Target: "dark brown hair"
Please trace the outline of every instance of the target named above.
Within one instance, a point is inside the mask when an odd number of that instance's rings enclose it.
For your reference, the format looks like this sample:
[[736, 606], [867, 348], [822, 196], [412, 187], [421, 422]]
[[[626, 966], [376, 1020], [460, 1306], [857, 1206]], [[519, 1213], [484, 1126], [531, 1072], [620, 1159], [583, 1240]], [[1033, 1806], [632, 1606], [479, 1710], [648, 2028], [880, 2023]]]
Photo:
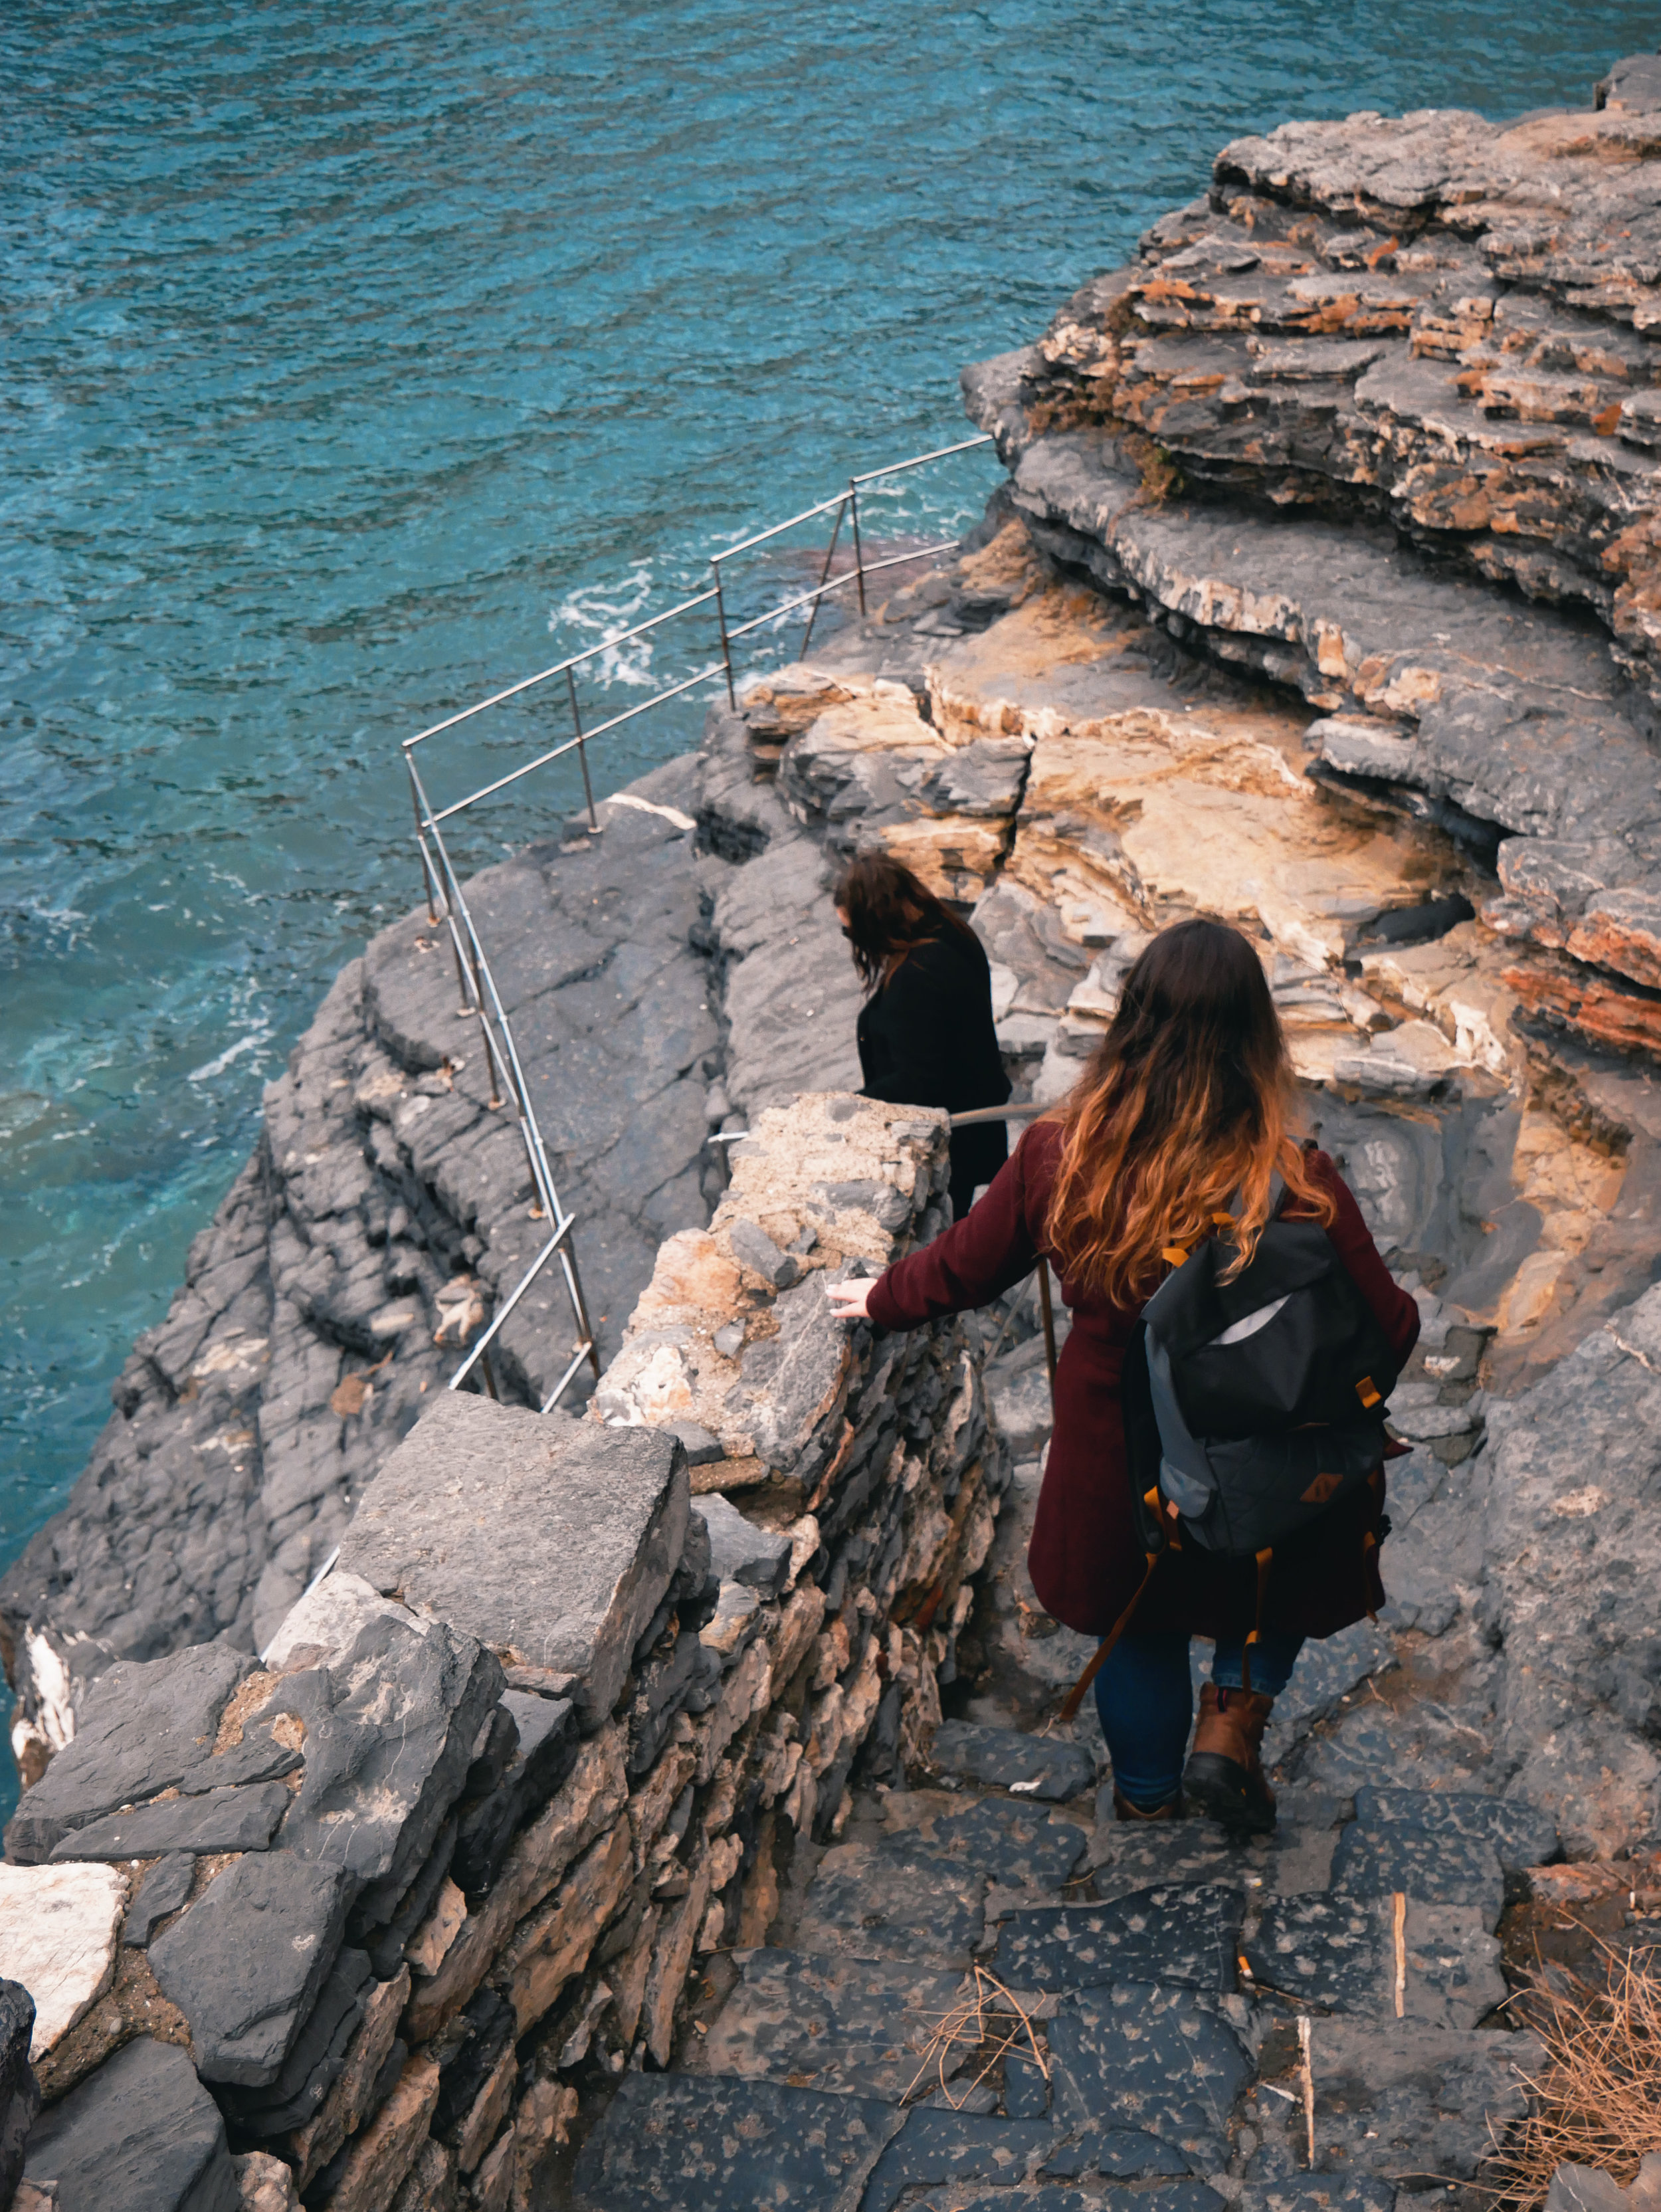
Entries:
[[906, 954], [921, 944], [950, 931], [971, 937], [969, 928], [901, 861], [884, 851], [858, 854], [845, 868], [834, 888], [834, 902], [848, 915], [847, 930], [856, 967], [868, 990], [888, 980]]
[[1272, 1176], [1278, 1169], [1296, 1211], [1330, 1225], [1337, 1210], [1292, 1134], [1298, 1096], [1278, 1017], [1258, 954], [1238, 931], [1197, 919], [1171, 927], [1155, 938], [1130, 969], [1108, 1033], [1058, 1115], [1064, 1134], [1046, 1227], [1064, 1273], [1118, 1307], [1141, 1304], [1158, 1284], [1165, 1248], [1189, 1249], [1215, 1229], [1240, 1194], [1229, 1235], [1236, 1249], [1226, 1273], [1234, 1274], [1249, 1261], [1270, 1212]]

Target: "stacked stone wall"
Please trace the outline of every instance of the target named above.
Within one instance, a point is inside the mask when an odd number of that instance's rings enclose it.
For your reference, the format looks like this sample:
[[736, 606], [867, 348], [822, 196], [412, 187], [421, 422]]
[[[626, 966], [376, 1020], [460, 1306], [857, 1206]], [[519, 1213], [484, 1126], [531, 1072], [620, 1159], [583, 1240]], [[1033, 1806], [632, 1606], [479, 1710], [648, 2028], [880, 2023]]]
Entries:
[[765, 1940], [799, 1839], [834, 1840], [849, 1815], [851, 1778], [892, 1774], [926, 1747], [1009, 1474], [1008, 1453], [986, 1418], [973, 1340], [954, 1322], [896, 1340], [831, 1318], [827, 1279], [882, 1266], [940, 1224], [948, 1164], [943, 1117], [831, 1096], [760, 1115], [710, 1228], [670, 1237], [586, 1419], [441, 1395], [362, 1495], [334, 1571], [292, 1608], [259, 1662], [221, 1643], [107, 1670], [88, 1699], [77, 1733], [21, 1802], [0, 1873], [0, 1948], [35, 2002], [11, 2006], [46, 2106], [27, 2136], [23, 2201], [375, 2211], [529, 2205], [537, 2165], [627, 2069], [667, 2066], [683, 2027], [688, 1989], [717, 1954]]

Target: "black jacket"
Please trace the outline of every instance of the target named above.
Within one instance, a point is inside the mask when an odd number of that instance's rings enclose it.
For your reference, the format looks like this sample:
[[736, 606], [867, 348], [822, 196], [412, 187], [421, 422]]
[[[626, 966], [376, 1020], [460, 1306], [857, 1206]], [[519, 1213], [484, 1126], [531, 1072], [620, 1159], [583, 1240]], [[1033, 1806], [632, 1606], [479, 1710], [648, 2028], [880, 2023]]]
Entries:
[[[861, 1008], [857, 1031], [865, 1096], [885, 1102], [941, 1107], [953, 1113], [1003, 1103], [1011, 1094], [993, 1026], [989, 961], [974, 934], [949, 929], [914, 948]], [[961, 1215], [975, 1185], [990, 1181], [1008, 1154], [1004, 1125], [991, 1124], [958, 1132], [951, 1142], [955, 1207]]]

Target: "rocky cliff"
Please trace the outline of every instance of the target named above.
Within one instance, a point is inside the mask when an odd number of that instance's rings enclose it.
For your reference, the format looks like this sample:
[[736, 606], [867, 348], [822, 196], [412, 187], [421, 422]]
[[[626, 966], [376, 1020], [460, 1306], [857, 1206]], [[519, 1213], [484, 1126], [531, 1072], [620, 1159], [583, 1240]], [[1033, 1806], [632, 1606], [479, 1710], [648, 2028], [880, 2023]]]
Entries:
[[[1652, 665], [1644, 620], [1653, 222], [1658, 63], [1616, 70], [1595, 107], [1501, 129], [1463, 113], [1298, 125], [1224, 149], [1207, 196], [1153, 228], [1133, 264], [1088, 284], [1034, 345], [966, 374], [971, 411], [997, 435], [1010, 480], [960, 550], [709, 716], [700, 750], [602, 804], [601, 823], [488, 870], [473, 890], [539, 1106], [607, 1358], [665, 1239], [700, 1233], [726, 1183], [724, 1134], [801, 1091], [850, 1087], [857, 991], [827, 894], [840, 855], [880, 841], [970, 908], [991, 953], [1001, 1040], [1022, 1090], [1059, 1097], [1100, 1036], [1146, 933], [1196, 911], [1230, 919], [1258, 943], [1320, 1138], [1337, 1153], [1428, 1328], [1394, 1413], [1424, 1472], [1402, 1480], [1391, 1619], [1356, 1664], [1426, 1668], [1485, 1746], [1484, 1787], [1502, 1789], [1539, 1757], [1548, 1674], [1566, 1698], [1549, 1796], [1573, 1850], [1609, 1851], [1658, 1826], [1658, 1662], [1609, 1590], [1656, 1565], [1655, 1465], [1613, 1410], [1573, 1471], [1571, 1380], [1623, 1407], [1649, 1370], [1622, 1333], [1661, 1243], [1657, 990], [1646, 902], [1658, 896]], [[374, 1475], [540, 1242], [531, 1190], [434, 932], [419, 908], [347, 969], [269, 1098], [266, 1136], [209, 1231], [167, 1322], [136, 1347], [88, 1474], [0, 1588], [19, 1756], [30, 1778], [71, 1734], [85, 1684], [111, 1665], [206, 1640], [262, 1650]], [[494, 1379], [506, 1398], [539, 1402], [570, 1355], [553, 1292], [527, 1298], [502, 1331]], [[665, 1342], [638, 1387], [687, 1391], [733, 1491], [779, 1472]], [[1004, 1323], [991, 1383], [1018, 1449], [1035, 1449], [1047, 1419], [1031, 1307]], [[1489, 1495], [1532, 1434], [1531, 1474]]]

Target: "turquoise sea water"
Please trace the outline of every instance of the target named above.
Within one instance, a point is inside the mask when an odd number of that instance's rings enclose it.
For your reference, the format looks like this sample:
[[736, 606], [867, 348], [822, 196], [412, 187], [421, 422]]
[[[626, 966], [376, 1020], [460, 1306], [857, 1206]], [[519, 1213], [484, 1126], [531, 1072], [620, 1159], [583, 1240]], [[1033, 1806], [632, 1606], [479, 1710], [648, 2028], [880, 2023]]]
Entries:
[[[592, 0], [115, 4], [15, 0], [0, 29], [0, 1565], [56, 1505], [84, 1462], [131, 1337], [165, 1310], [189, 1244], [249, 1149], [267, 1082], [336, 968], [417, 890], [397, 741], [433, 715], [603, 635], [696, 580], [708, 548], [832, 490], [848, 473], [959, 434], [958, 367], [1034, 335], [1071, 287], [1124, 256], [1149, 218], [1199, 190], [1222, 142], [1289, 116], [1464, 104], [1497, 116], [1588, 95], [1610, 59], [1658, 41], [1653, 8], [1541, 0], [1521, 16], [1488, 0], [1177, 6], [1023, 0], [948, 9], [701, 0], [621, 10]], [[698, 708], [620, 732], [596, 776], [606, 790], [688, 742]], [[971, 462], [911, 503], [876, 509], [891, 535], [966, 516], [990, 476]], [[683, 663], [670, 644], [610, 657], [589, 711], [615, 711]], [[556, 774], [474, 836], [475, 858], [548, 825], [577, 795]], [[458, 752], [453, 772], [501, 770], [552, 713], [539, 707]]]

